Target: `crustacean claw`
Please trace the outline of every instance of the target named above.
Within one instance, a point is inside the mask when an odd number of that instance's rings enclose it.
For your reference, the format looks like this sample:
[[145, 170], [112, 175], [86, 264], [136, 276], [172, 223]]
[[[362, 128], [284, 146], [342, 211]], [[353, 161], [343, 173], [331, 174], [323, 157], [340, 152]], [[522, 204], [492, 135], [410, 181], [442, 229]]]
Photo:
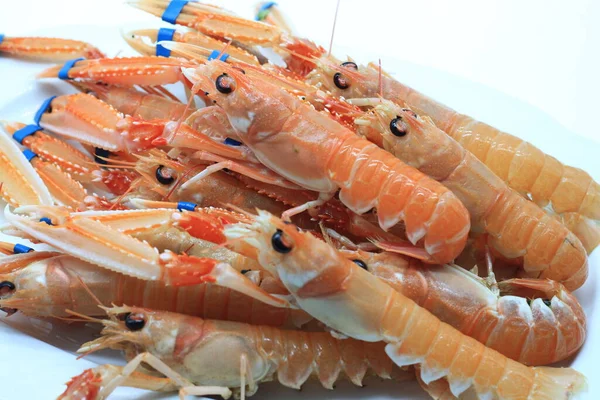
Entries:
[[[3, 165], [0, 169], [0, 194], [8, 203], [14, 206], [27, 205], [53, 205], [52, 197], [46, 186], [24, 154], [20, 150], [15, 142], [5, 133], [0, 133], [0, 165]], [[6, 132], [4, 123], [2, 126]]]
[[80, 41], [67, 39], [40, 37], [5, 37], [0, 42], [0, 52], [14, 56], [33, 59], [57, 61], [65, 61], [80, 57], [91, 59], [101, 58], [105, 55], [99, 50], [90, 44]]
[[[232, 13], [222, 8], [198, 2], [191, 2], [184, 6], [181, 12], [176, 19], [176, 24], [189, 27], [210, 36], [222, 38], [226, 37], [246, 43], [259, 44], [278, 43], [281, 39], [282, 30], [277, 27], [260, 22], [247, 20], [236, 16]], [[128, 0], [127, 4], [152, 14], [158, 17], [162, 16], [169, 5], [170, 0]]]
[[[232, 45], [223, 40], [217, 39], [199, 32], [179, 32], [172, 30], [167, 31], [154, 29], [145, 29], [133, 31], [123, 35], [123, 37], [133, 49], [145, 56], [151, 56], [155, 55], [170, 56], [172, 50], [176, 50], [174, 54], [180, 56], [193, 60], [197, 57], [206, 59], [217, 54], [227, 47], [227, 53], [228, 59], [249, 64], [259, 65], [257, 57], [243, 49]], [[176, 44], [175, 49], [169, 46], [164, 44], [167, 39], [169, 44]], [[192, 53], [195, 56], [189, 57], [186, 52]], [[160, 33], [165, 33], [166, 38]]]
[[218, 142], [184, 124], [179, 124], [174, 121], [159, 119], [148, 121], [123, 115], [109, 105], [89, 94], [79, 93], [78, 94], [55, 97], [51, 102], [48, 110], [41, 115], [40, 126], [66, 138], [78, 140], [84, 143], [110, 151], [138, 151], [160, 146], [167, 146], [178, 147], [209, 151], [223, 157], [239, 160], [254, 159], [251, 153], [247, 148], [230, 146]]
[[[181, 68], [194, 66], [194, 63], [178, 58], [152, 57], [134, 57], [130, 58], [106, 58], [90, 60], [78, 60], [67, 72], [63, 71], [68, 79], [98, 82], [129, 87], [136, 85], [147, 86], [158, 86], [180, 82], [184, 82], [181, 72]], [[58, 65], [41, 72], [37, 78], [58, 78], [65, 65]]]

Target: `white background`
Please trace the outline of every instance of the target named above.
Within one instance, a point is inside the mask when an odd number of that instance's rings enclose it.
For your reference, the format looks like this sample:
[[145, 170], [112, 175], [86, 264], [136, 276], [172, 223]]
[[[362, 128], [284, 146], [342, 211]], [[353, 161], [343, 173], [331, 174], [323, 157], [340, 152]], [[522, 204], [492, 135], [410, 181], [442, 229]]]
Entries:
[[[583, 168], [600, 181], [600, 136], [596, 121], [600, 80], [597, 75], [600, 70], [600, 27], [591, 22], [600, 20], [600, 1], [582, 0], [568, 2], [548, 1], [475, 1], [465, 0], [443, 1], [424, 0], [408, 2], [342, 0], [332, 52], [340, 58], [350, 54], [363, 62], [381, 58], [384, 68], [406, 83], [457, 109], [524, 138], [564, 162]], [[123, 5], [117, 0], [40, 0], [14, 1], [0, 0], [0, 31], [10, 37], [36, 31], [87, 40], [114, 56], [124, 46], [117, 35], [115, 26], [154, 27], [159, 25], [158, 19]], [[84, 360], [75, 361], [72, 355], [20, 334], [0, 323], [0, 354], [6, 356], [0, 370], [0, 379], [4, 384], [0, 392], [0, 400], [53, 398], [64, 388], [63, 382], [94, 363]], [[35, 84], [33, 77], [41, 67], [11, 60], [0, 60], [0, 119], [14, 119], [28, 122], [40, 102], [54, 90], [54, 86]], [[600, 399], [596, 382], [600, 377], [597, 366], [600, 326], [600, 300], [596, 269], [600, 264], [600, 252], [596, 251], [591, 258], [591, 279], [576, 293], [589, 317], [588, 340], [571, 365], [587, 374], [590, 384], [589, 399]], [[303, 397], [337, 399], [369, 397], [373, 399], [412, 398], [421, 391], [410, 385], [372, 385], [360, 391], [344, 384], [333, 393], [317, 389], [315, 384], [301, 393], [288, 390], [280, 392], [277, 384], [262, 385], [257, 396], [270, 399], [280, 398], [299, 399]], [[314, 39], [324, 46], [328, 46], [335, 6], [335, 0], [280, 0], [282, 9], [294, 17], [293, 24], [300, 34]], [[247, 1], [218, 1], [245, 16], [251, 16], [254, 0]], [[73, 350], [77, 344], [62, 339], [61, 349]], [[130, 392], [120, 391], [116, 398], [127, 399]], [[80, 26], [65, 29], [66, 24]], [[97, 35], [106, 31], [106, 37]]]

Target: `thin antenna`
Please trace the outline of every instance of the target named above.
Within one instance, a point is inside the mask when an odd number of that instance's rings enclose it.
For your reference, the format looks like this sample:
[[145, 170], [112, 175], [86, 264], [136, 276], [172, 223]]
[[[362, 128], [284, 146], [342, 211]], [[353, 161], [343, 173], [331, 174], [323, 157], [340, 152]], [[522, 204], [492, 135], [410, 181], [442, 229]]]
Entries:
[[[85, 283], [81, 277], [76, 275], [76, 279], [77, 279], [84, 289], [97, 304], [99, 306], [104, 306], [104, 305], [99, 299], [91, 290], [87, 284]], [[71, 272], [70, 269], [69, 272]]]
[[129, 187], [123, 194], [119, 196], [109, 209], [109, 211], [115, 210], [122, 202], [125, 197], [126, 196], [134, 190], [135, 186], [136, 186], [141, 182], [141, 178], [138, 178], [132, 182]]
[[382, 99], [383, 97], [382, 78], [382, 70], [381, 59], [379, 58], [378, 76], [379, 80], [379, 94]]
[[335, 13], [331, 36], [328, 54], [330, 57], [332, 48], [334, 36], [336, 25], [339, 8], [340, 4], [340, 0], [337, 0], [336, 10]]
[[205, 164], [196, 164], [191, 167], [186, 171], [179, 178], [175, 183], [168, 193], [164, 196], [162, 200], [165, 201], [169, 199], [169, 198], [179, 186], [183, 183], [183, 179], [187, 177], [195, 170], [200, 167], [205, 166], [207, 165]]
[[173, 132], [170, 136], [169, 140], [170, 140], [177, 134], [183, 123], [187, 113], [190, 109], [194, 100], [195, 93], [194, 91], [194, 87], [192, 87], [191, 93], [185, 108], [180, 118], [177, 122], [177, 124]]
[[225, 52], [232, 42], [232, 41], [230, 38], [224, 47], [215, 59], [220, 60], [221, 57]]

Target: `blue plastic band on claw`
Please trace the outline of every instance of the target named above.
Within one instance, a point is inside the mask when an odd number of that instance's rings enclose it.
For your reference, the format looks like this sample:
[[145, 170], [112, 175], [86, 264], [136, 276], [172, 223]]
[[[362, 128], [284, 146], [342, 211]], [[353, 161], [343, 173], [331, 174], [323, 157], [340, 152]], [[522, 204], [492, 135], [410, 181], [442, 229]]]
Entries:
[[[175, 31], [174, 29], [166, 28], [161, 28], [158, 33], [157, 42], [166, 41], [172, 41]], [[171, 51], [158, 43], [156, 46], [156, 56], [170, 57]]]
[[26, 149], [22, 152], [23, 154], [27, 160], [27, 161], [31, 162], [32, 159], [38, 155], [32, 151], [28, 149]]
[[14, 140], [18, 142], [20, 144], [22, 144], [23, 139], [43, 129], [40, 126], [36, 125], [28, 125], [23, 128], [16, 131], [14, 133], [12, 136]]
[[28, 253], [33, 251], [35, 250], [27, 246], [20, 244], [19, 245], [18, 243], [14, 245], [13, 252], [15, 254], [21, 254]]
[[38, 221], [43, 222], [44, 222], [49, 225], [53, 225], [51, 219], [47, 217], [43, 217]]
[[68, 76], [69, 71], [73, 68], [76, 63], [80, 61], [85, 60], [85, 58], [79, 58], [71, 60], [70, 60], [65, 63], [61, 69], [58, 74], [58, 78], [62, 80], [68, 80], [73, 79]]
[[228, 138], [225, 139], [224, 144], [232, 146], [241, 146], [243, 143], [228, 137]]
[[58, 96], [52, 96], [44, 101], [40, 107], [37, 111], [34, 117], [34, 121], [37, 126], [38, 124], [39, 126], [42, 115], [50, 108], [51, 102]]
[[171, 0], [171, 1], [165, 10], [162, 16], [162, 21], [168, 22], [172, 24], [176, 24], [177, 19], [183, 9], [185, 5], [187, 5], [189, 1], [185, 0]]
[[221, 53], [219, 51], [215, 50], [213, 50], [209, 56], [208, 59], [210, 61], [218, 58], [220, 61], [224, 61], [224, 62], [228, 59], [229, 55], [228, 53], [223, 53], [219, 58], [219, 56]]
[[190, 211], [195, 211], [197, 204], [189, 202], [178, 202], [177, 205], [177, 209], [180, 211], [185, 211], [183, 210]]
[[255, 18], [255, 20], [260, 21], [264, 20], [267, 14], [266, 12], [271, 8], [278, 4], [275, 2], [267, 2], [260, 7]]
[[5, 36], [4, 34], [0, 34], [0, 45], [3, 41]]

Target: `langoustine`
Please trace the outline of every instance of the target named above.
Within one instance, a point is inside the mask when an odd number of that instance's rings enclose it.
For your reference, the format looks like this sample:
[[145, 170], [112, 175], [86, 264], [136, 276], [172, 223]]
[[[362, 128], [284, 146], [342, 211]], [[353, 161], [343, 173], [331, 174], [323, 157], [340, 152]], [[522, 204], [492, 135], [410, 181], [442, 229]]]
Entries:
[[387, 100], [371, 99], [356, 99], [355, 103], [375, 106], [372, 110], [356, 120], [358, 125], [357, 132], [371, 139], [403, 161], [442, 183], [454, 193], [466, 207], [470, 214], [472, 232], [487, 235], [489, 245], [506, 258], [513, 259], [521, 258], [525, 275], [529, 277], [552, 279], [562, 283], [571, 291], [579, 287], [587, 280], [588, 268], [586, 251], [576, 236], [557, 220], [548, 215], [535, 204], [529, 201], [508, 186], [482, 163], [457, 142], [440, 130], [426, 117], [419, 116], [409, 109], [401, 107]]
[[[237, 216], [224, 210], [212, 209], [199, 209], [192, 212], [165, 209], [161, 210], [96, 211], [72, 212], [63, 207], [49, 207], [26, 206], [10, 211], [9, 206], [5, 210], [5, 217], [12, 226], [35, 240], [44, 242], [66, 253], [106, 269], [143, 280], [160, 282], [168, 286], [190, 286], [202, 283], [211, 283], [238, 291], [276, 307], [290, 306], [287, 301], [262, 289], [240, 272], [248, 264], [233, 255], [225, 261], [206, 257], [206, 253], [200, 251], [199, 256], [174, 253], [168, 244], [161, 250], [150, 243], [163, 239], [161, 232], [171, 227], [193, 235], [195, 230], [209, 236], [211, 232], [221, 241], [223, 221], [236, 221]], [[135, 236], [150, 233], [142, 240]], [[237, 270], [233, 265], [243, 265]]]
[[498, 283], [499, 293], [492, 290], [489, 282], [456, 265], [423, 265], [417, 260], [390, 253], [342, 252], [350, 259], [390, 285], [390, 286], [456, 329], [510, 358], [527, 365], [545, 365], [565, 359], [578, 350], [584, 341], [586, 333], [586, 320], [584, 312], [577, 299], [560, 284], [546, 279], [511, 279]]
[[287, 179], [307, 189], [319, 192], [321, 197], [283, 213], [286, 218], [303, 211], [323, 204], [335, 195], [338, 189], [341, 202], [354, 212], [360, 215], [376, 207], [379, 224], [385, 231], [403, 220], [409, 241], [415, 244], [421, 240], [429, 258], [436, 262], [448, 262], [458, 255], [464, 246], [470, 225], [467, 210], [449, 190], [365, 140], [357, 137], [353, 132], [268, 82], [250, 79], [239, 70], [217, 60], [213, 60], [197, 68], [184, 70], [187, 77], [198, 87], [211, 91], [208, 97], [217, 100], [218, 106], [224, 109], [233, 127], [237, 129], [239, 137], [262, 163]]
[[[105, 309], [110, 319], [106, 320], [96, 320], [104, 325], [103, 336], [82, 346], [79, 351], [85, 353], [113, 347], [125, 350], [126, 357], [132, 361], [125, 367], [101, 366], [92, 371], [88, 370], [70, 382], [65, 392], [59, 399], [75, 399], [77, 392], [90, 392], [86, 399], [104, 399], [119, 385], [132, 386], [129, 376], [143, 361], [170, 379], [137, 374], [132, 377], [136, 387], [152, 390], [164, 390], [173, 391], [183, 387], [179, 394], [219, 394], [226, 398], [232, 393], [226, 388], [234, 388], [242, 396], [255, 394], [259, 382], [272, 380], [276, 377], [281, 384], [298, 390], [310, 376], [315, 376], [325, 388], [331, 389], [342, 373], [356, 385], [361, 386], [363, 378], [368, 372], [384, 379], [409, 380], [415, 375], [411, 370], [397, 368], [385, 354], [382, 343], [368, 343], [350, 339], [342, 340], [336, 339], [326, 332], [288, 331], [266, 326], [256, 326], [227, 321], [208, 320], [177, 314], [125, 306]], [[220, 391], [208, 392], [201, 386], [223, 387]], [[164, 382], [160, 389], [156, 388], [158, 382]], [[167, 342], [178, 345], [172, 346], [163, 346]], [[195, 391], [195, 384], [201, 387]]]
[[484, 398], [495, 397], [502, 399], [541, 398], [566, 398], [585, 389], [585, 377], [571, 369], [549, 369], [527, 367], [502, 355], [444, 323], [406, 297], [340, 254], [330, 246], [263, 212], [249, 224], [238, 224], [224, 228], [232, 248], [250, 246], [257, 252], [260, 264], [275, 276], [279, 277], [301, 308], [336, 331], [353, 338], [373, 342], [383, 341], [387, 343], [385, 351], [398, 366], [417, 365], [420, 369], [420, 377], [425, 384], [444, 378], [448, 382], [452, 395], [459, 396], [466, 392]]
[[[405, 104], [418, 114], [430, 117], [437, 127], [446, 133], [477, 158], [512, 188], [530, 199], [541, 207], [549, 209], [551, 214], [557, 214], [568, 221], [574, 219], [572, 230], [587, 232], [582, 237], [589, 253], [600, 241], [600, 185], [586, 172], [577, 168], [564, 165], [554, 157], [546, 154], [531, 144], [509, 134], [500, 131], [488, 125], [456, 112], [436, 102], [432, 99], [402, 84], [385, 73], [380, 74], [378, 69], [373, 64], [366, 67], [360, 66], [353, 62], [347, 62], [340, 65], [331, 60], [321, 59], [318, 67], [307, 78], [308, 82], [321, 85], [335, 95], [347, 98], [370, 98], [380, 96], [399, 104]], [[584, 218], [580, 220], [568, 215], [572, 213], [579, 214]]]
[[[234, 291], [208, 283], [191, 286], [179, 287], [167, 286], [159, 282], [149, 282], [117, 273], [80, 260], [68, 255], [50, 252], [20, 254], [0, 258], [0, 285], [2, 292], [0, 296], [0, 309], [10, 314], [17, 312], [33, 317], [70, 317], [68, 310], [88, 316], [102, 316], [106, 314], [98, 307], [98, 303], [118, 305], [128, 304], [140, 307], [175, 312], [199, 317], [281, 327], [292, 327], [299, 326], [312, 319], [300, 310], [273, 307]], [[285, 290], [269, 276], [263, 279], [256, 274], [257, 285], [271, 293], [287, 294]], [[218, 252], [209, 253], [205, 247], [204, 252], [213, 257], [219, 257]]]

